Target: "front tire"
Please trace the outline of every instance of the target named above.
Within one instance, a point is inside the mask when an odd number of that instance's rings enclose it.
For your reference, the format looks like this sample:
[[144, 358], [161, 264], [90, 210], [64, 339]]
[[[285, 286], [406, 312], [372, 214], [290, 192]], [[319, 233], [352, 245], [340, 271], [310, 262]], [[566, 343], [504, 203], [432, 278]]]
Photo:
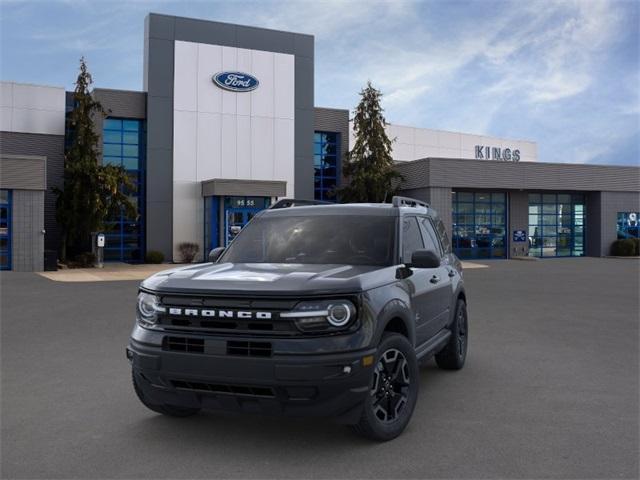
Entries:
[[139, 384], [139, 380], [135, 372], [132, 369], [132, 381], [135, 392], [142, 404], [154, 412], [173, 417], [188, 417], [196, 414], [201, 410], [198, 408], [181, 407], [165, 404], [153, 404], [145, 395]]
[[453, 323], [451, 327], [451, 336], [447, 345], [434, 357], [439, 368], [447, 370], [458, 370], [464, 367], [466, 359], [468, 339], [468, 322], [466, 304], [463, 299], [458, 299]]
[[405, 337], [396, 333], [385, 333], [376, 353], [376, 365], [373, 371], [370, 390], [364, 402], [363, 409], [359, 422], [354, 426], [354, 430], [359, 434], [376, 441], [389, 441], [402, 433], [411, 419], [417, 399], [419, 388], [419, 372], [418, 365], [413, 347]]

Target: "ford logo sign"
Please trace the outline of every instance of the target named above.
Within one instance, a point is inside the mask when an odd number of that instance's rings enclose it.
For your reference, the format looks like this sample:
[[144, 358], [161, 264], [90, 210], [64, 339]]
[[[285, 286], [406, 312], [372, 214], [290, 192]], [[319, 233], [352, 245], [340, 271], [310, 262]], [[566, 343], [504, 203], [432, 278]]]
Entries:
[[219, 72], [212, 77], [213, 82], [219, 87], [223, 89], [235, 92], [246, 92], [254, 90], [259, 86], [259, 81], [253, 76], [249, 74], [241, 72]]

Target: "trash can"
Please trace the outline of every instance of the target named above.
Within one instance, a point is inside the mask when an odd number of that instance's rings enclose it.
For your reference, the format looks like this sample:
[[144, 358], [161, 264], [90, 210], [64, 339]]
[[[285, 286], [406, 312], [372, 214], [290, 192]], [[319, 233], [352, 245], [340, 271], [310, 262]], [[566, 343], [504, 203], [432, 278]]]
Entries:
[[53, 250], [44, 250], [44, 271], [57, 271], [57, 251]]

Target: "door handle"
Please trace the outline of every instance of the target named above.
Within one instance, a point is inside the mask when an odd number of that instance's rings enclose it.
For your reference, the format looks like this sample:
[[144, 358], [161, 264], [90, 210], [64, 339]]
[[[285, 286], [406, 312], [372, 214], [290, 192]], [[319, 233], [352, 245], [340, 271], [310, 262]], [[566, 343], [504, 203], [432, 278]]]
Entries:
[[430, 283], [435, 284], [439, 282], [440, 281], [440, 277], [436, 275], [433, 275], [430, 280]]
[[454, 277], [457, 273], [457, 271], [453, 269], [451, 269], [450, 271], [449, 269], [448, 276], [450, 277]]

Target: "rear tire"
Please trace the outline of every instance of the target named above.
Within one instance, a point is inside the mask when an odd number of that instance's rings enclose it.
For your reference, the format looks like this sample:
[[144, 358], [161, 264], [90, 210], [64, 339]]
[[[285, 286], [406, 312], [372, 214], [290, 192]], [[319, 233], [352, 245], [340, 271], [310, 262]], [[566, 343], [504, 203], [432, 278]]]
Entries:
[[154, 404], [150, 402], [139, 385], [139, 380], [135, 372], [132, 370], [132, 381], [135, 392], [142, 404], [154, 412], [173, 417], [188, 417], [197, 414], [200, 410], [200, 408], [181, 407], [167, 404]]
[[439, 368], [447, 370], [458, 370], [464, 367], [466, 359], [468, 339], [468, 322], [466, 304], [463, 299], [458, 299], [453, 323], [451, 326], [451, 336], [447, 345], [434, 357]]
[[417, 399], [419, 388], [419, 371], [414, 349], [406, 337], [396, 333], [385, 333], [376, 353], [376, 364], [372, 375], [370, 391], [364, 402], [363, 409], [359, 422], [353, 426], [354, 431], [363, 436], [376, 441], [387, 441], [395, 438], [402, 433], [411, 419]]

